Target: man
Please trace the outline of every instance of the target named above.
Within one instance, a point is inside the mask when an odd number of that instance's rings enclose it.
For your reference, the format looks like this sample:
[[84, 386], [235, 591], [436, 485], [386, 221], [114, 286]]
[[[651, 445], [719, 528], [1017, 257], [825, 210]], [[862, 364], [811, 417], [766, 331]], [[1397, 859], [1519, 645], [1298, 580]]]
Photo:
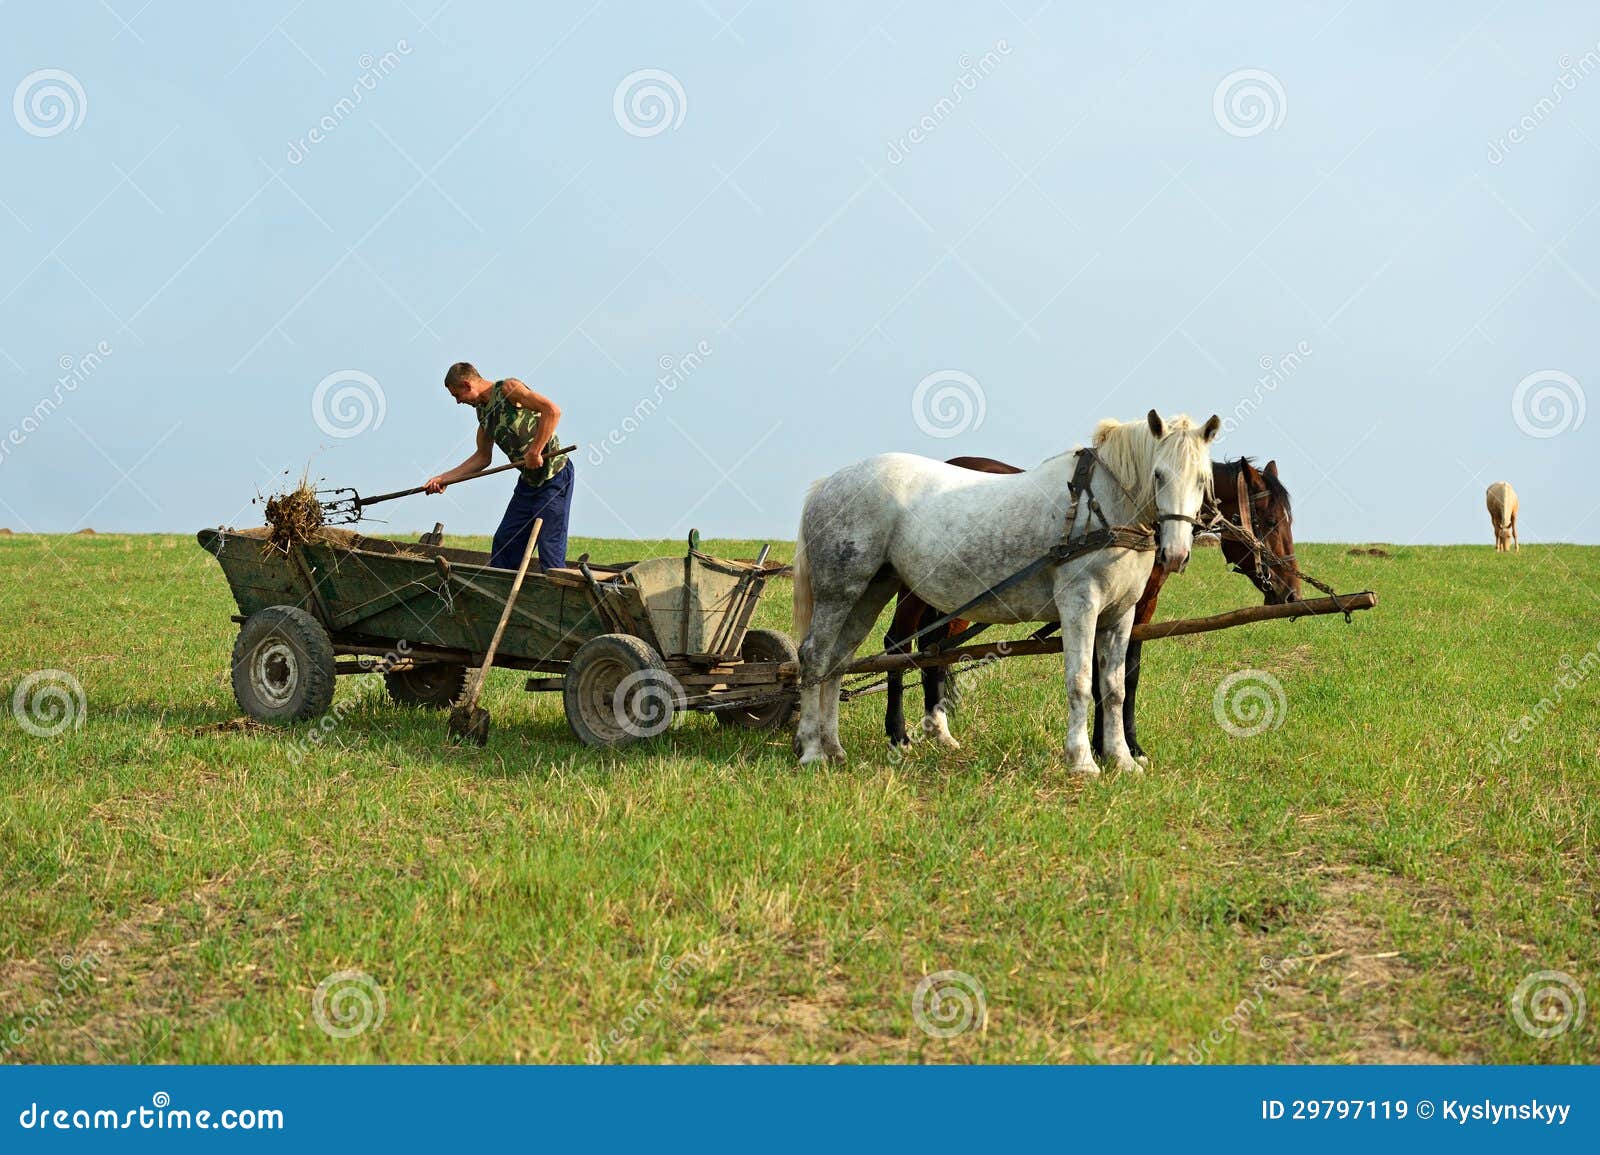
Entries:
[[539, 563], [545, 568], [560, 568], [566, 565], [567, 532], [575, 469], [565, 454], [547, 460], [544, 449], [556, 447], [555, 434], [562, 410], [552, 401], [513, 377], [493, 383], [483, 378], [470, 362], [452, 364], [445, 377], [445, 387], [458, 403], [475, 407], [478, 423], [475, 454], [456, 467], [425, 482], [428, 494], [442, 493], [450, 484], [491, 466], [495, 446], [521, 465], [519, 479], [493, 542], [491, 565], [514, 570], [520, 565], [535, 519], [544, 518], [538, 541]]

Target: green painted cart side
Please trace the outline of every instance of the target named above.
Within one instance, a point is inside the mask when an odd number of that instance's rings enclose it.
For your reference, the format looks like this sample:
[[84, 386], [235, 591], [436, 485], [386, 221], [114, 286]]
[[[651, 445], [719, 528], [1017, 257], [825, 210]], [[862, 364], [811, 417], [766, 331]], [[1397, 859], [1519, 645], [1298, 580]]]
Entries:
[[[468, 668], [480, 663], [515, 579], [515, 572], [490, 566], [487, 553], [443, 547], [437, 531], [415, 544], [336, 531], [286, 551], [268, 548], [260, 531], [209, 529], [197, 533], [198, 544], [218, 560], [238, 606], [241, 632], [234, 656], [234, 687], [243, 709], [262, 720], [289, 721], [318, 716], [331, 705], [334, 675], [382, 672], [395, 699], [413, 705], [447, 706], [459, 692]], [[529, 679], [529, 690], [567, 690], [569, 675], [579, 675], [584, 694], [566, 694], [569, 721], [586, 742], [609, 745], [631, 740], [629, 729], [603, 724], [618, 685], [630, 692], [649, 670], [659, 671], [676, 703], [750, 725], [776, 717], [784, 685], [793, 680], [793, 645], [748, 627], [765, 582], [778, 568], [764, 563], [729, 562], [702, 553], [695, 534], [685, 555], [601, 567], [581, 558], [578, 566], [527, 575], [493, 664], [553, 676]], [[591, 661], [583, 657], [586, 644], [617, 635], [629, 641], [590, 646]], [[761, 696], [760, 709], [739, 707]]]

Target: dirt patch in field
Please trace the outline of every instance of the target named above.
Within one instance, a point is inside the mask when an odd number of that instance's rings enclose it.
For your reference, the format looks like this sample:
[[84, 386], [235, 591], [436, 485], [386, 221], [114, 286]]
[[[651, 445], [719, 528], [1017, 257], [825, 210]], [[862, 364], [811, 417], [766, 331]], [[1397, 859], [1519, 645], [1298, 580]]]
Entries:
[[9, 528], [0, 528], [0, 537], [9, 537], [14, 536], [13, 531]]
[[1356, 547], [1348, 550], [1346, 555], [1353, 556], [1367, 556], [1386, 559], [1392, 556], [1388, 551], [1378, 547]]
[[1329, 867], [1319, 885], [1321, 907], [1316, 916], [1298, 930], [1304, 940], [1314, 944], [1314, 953], [1279, 961], [1285, 977], [1274, 995], [1274, 1021], [1289, 1027], [1299, 1051], [1301, 1038], [1311, 1042], [1312, 1027], [1335, 1027], [1348, 1037], [1347, 1049], [1336, 1055], [1321, 1054], [1319, 1061], [1338, 1063], [1401, 1064], [1452, 1062], [1423, 1045], [1417, 1026], [1393, 1015], [1396, 990], [1422, 980], [1425, 975], [1370, 907], [1387, 893], [1404, 890], [1407, 903], [1448, 903], [1444, 895], [1399, 878], [1356, 868]]
[[85, 528], [78, 530], [75, 535], [82, 536], [93, 536], [97, 534], [97, 531], [89, 527], [85, 527]]
[[248, 717], [241, 716], [227, 721], [208, 724], [194, 728], [191, 732], [196, 736], [206, 736], [228, 734], [246, 734], [274, 732], [272, 727]]
[[[239, 905], [229, 893], [232, 876], [227, 874], [205, 881], [173, 902], [140, 903], [125, 917], [70, 944], [56, 944], [36, 954], [50, 965], [30, 960], [9, 964], [0, 975], [0, 990], [8, 1005], [34, 1009], [38, 1023], [8, 1057], [23, 1061], [142, 1062], [163, 1046], [170, 1031], [194, 1027], [227, 1002], [272, 979], [255, 962], [241, 966], [236, 973], [211, 973], [197, 956], [205, 940], [246, 939], [258, 933], [284, 934], [289, 928], [287, 920], [260, 928], [258, 914]], [[64, 990], [57, 974], [71, 974], [78, 980], [74, 989]], [[166, 1024], [155, 1040], [148, 1034], [151, 1023]], [[36, 1015], [49, 999], [48, 1015]]]

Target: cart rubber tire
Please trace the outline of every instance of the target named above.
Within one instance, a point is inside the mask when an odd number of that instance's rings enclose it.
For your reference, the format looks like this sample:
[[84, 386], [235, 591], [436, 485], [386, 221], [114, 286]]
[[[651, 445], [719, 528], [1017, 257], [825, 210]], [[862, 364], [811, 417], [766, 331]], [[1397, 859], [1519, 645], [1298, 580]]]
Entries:
[[447, 708], [459, 700], [464, 692], [470, 669], [465, 664], [429, 662], [406, 669], [386, 671], [383, 676], [389, 697], [399, 705], [437, 710]]
[[238, 704], [249, 717], [265, 722], [293, 722], [319, 717], [327, 711], [333, 700], [335, 683], [335, 654], [327, 632], [313, 616], [296, 606], [270, 606], [251, 615], [241, 627], [232, 655], [232, 684]]
[[633, 635], [614, 633], [593, 638], [579, 646], [567, 669], [563, 694], [564, 711], [571, 731], [589, 747], [617, 747], [653, 737], [670, 727], [684, 700], [683, 688], [665, 668], [659, 654], [648, 644]]
[[[782, 699], [745, 709], [719, 710], [714, 712], [718, 722], [724, 726], [757, 730], [774, 730], [786, 727], [794, 718], [800, 705], [797, 692]], [[762, 628], [748, 630], [740, 648], [741, 659], [748, 662], [799, 662], [798, 650], [791, 638], [781, 631]]]

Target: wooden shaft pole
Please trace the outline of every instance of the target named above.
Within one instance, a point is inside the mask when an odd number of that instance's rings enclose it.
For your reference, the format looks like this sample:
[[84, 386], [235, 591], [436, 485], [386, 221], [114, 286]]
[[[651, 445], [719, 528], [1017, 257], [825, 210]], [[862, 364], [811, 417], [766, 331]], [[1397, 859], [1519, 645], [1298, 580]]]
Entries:
[[[1255, 622], [1364, 610], [1375, 607], [1378, 598], [1372, 590], [1353, 594], [1297, 601], [1278, 605], [1253, 606], [1206, 617], [1143, 624], [1134, 627], [1131, 638], [1137, 641], [1207, 632]], [[846, 672], [852, 675], [958, 664], [998, 656], [1004, 657], [1060, 653], [1062, 648], [1062, 639], [1058, 636], [1042, 640], [1027, 639], [976, 644], [934, 654], [881, 654], [855, 662]]]

